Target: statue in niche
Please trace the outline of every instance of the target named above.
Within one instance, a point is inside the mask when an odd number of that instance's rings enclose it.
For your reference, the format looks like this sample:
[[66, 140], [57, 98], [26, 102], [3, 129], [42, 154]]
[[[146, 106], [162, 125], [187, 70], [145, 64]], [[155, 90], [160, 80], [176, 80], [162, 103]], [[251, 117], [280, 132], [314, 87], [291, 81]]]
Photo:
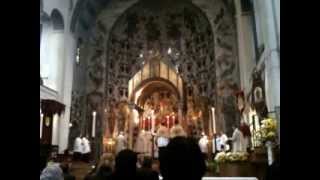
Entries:
[[123, 102], [121, 102], [118, 106], [118, 117], [117, 122], [118, 120], [118, 130], [121, 131], [125, 131], [126, 129], [125, 125], [128, 123], [126, 123], [129, 119], [129, 110], [127, 104]]

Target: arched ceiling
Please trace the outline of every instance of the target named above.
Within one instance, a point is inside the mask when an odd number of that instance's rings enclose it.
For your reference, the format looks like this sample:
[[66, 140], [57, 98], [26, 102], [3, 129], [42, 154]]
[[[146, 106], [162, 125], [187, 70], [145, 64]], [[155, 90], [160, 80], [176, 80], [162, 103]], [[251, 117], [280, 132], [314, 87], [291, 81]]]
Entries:
[[[139, 0], [82, 0], [78, 0], [73, 13], [71, 21], [71, 28], [70, 26], [72, 32], [76, 32], [82, 34], [88, 34], [95, 23], [96, 19], [103, 10], [107, 8], [109, 9], [111, 15], [121, 12], [125, 11], [120, 9], [125, 9], [135, 3], [139, 1]], [[200, 0], [173, 0], [175, 1], [169, 0], [140, 0], [141, 1], [145, 1], [142, 3], [149, 7], [154, 7], [154, 10], [157, 10], [161, 6], [165, 6], [170, 7], [170, 3], [180, 1], [200, 2]], [[234, 11], [234, 5], [233, 0], [221, 0], [230, 11]]]
[[[190, 2], [180, 0], [178, 1], [160, 1], [164, 3], [152, 4], [141, 1], [128, 8], [113, 24], [112, 29], [108, 28], [110, 32], [108, 37], [103, 40], [108, 43], [107, 48], [107, 69], [112, 63], [112, 67], [117, 63], [116, 67], [123, 67], [123, 69], [128, 69], [128, 78], [135, 74], [141, 67], [140, 65], [147, 60], [147, 56], [153, 52], [159, 52], [164, 59], [181, 73], [181, 77], [187, 82], [191, 82], [196, 79], [200, 79], [201, 73], [206, 73], [209, 69], [214, 70], [214, 35], [212, 31], [210, 23], [206, 15], [196, 6]], [[108, 83], [115, 84], [118, 78], [122, 78], [122, 69], [116, 71], [110, 71]], [[99, 16], [97, 22], [105, 25], [110, 22], [107, 16], [108, 12], [104, 10]], [[190, 64], [189, 70], [186, 64]]]
[[[123, 7], [127, 7], [124, 5], [129, 3], [133, 0], [78, 0], [77, 5], [76, 3], [75, 9], [73, 13], [71, 23], [71, 27], [70, 27], [72, 32], [76, 32], [81, 34], [85, 34], [89, 32], [94, 25], [96, 21], [96, 19], [101, 12], [103, 10], [109, 7], [108, 5], [113, 6], [113, 4], [123, 4]], [[112, 8], [110, 13], [112, 14], [116, 9], [117, 8]]]
[[159, 91], [167, 92], [176, 96], [177, 100], [180, 97], [178, 93], [178, 90], [170, 84], [163, 81], [153, 81], [151, 82], [146, 84], [145, 87], [144, 86], [140, 97], [138, 97], [138, 104], [140, 105], [144, 104], [147, 98], [151, 98], [149, 97], [155, 92], [161, 92]]

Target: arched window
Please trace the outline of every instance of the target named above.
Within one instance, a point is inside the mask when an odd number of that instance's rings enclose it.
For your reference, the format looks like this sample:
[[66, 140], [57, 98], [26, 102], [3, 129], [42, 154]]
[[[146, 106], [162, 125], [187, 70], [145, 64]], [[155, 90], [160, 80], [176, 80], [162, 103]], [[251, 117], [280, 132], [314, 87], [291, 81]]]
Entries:
[[63, 71], [64, 59], [64, 22], [62, 14], [55, 8], [51, 13], [51, 15], [46, 17], [42, 24], [41, 30], [40, 57], [40, 75], [43, 79], [43, 85], [47, 87], [56, 91], [60, 91], [62, 83], [62, 78], [63, 73], [60, 71]]

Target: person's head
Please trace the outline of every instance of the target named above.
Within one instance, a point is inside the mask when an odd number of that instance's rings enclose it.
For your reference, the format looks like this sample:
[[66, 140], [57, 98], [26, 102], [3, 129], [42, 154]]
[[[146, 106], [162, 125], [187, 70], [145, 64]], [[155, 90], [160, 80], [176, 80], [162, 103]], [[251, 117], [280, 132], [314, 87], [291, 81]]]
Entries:
[[166, 148], [164, 154], [160, 158], [160, 167], [161, 173], [165, 179], [170, 180], [182, 179], [187, 180], [200, 180], [204, 174], [206, 169], [205, 161], [203, 157], [200, 149], [197, 143], [194, 139], [183, 137], [177, 137], [172, 139]]
[[105, 164], [102, 165], [98, 168], [97, 175], [101, 177], [105, 177], [111, 175], [112, 171], [112, 169], [109, 165]]
[[232, 130], [233, 130], [237, 129], [237, 125], [232, 125]]
[[113, 154], [109, 153], [104, 153], [101, 157], [99, 161], [98, 167], [99, 169], [102, 165], [106, 165], [111, 167], [112, 169], [114, 165], [114, 158]]
[[165, 126], [166, 125], [165, 121], [162, 121], [161, 124], [163, 126]]
[[242, 127], [243, 126], [246, 125], [246, 122], [242, 119], [240, 123]]
[[151, 169], [156, 172], [159, 173], [160, 173], [160, 165], [158, 160], [154, 159], [153, 161], [152, 159]]
[[40, 176], [40, 180], [63, 180], [63, 173], [59, 165], [60, 164], [55, 163], [53, 164], [51, 164], [46, 167], [42, 172]]
[[176, 119], [174, 122], [175, 125], [178, 125], [179, 123], [180, 122]]
[[66, 162], [65, 162], [60, 165], [60, 166], [64, 174], [70, 173], [69, 172], [69, 164]]
[[120, 151], [116, 157], [115, 162], [115, 172], [121, 175], [121, 174], [127, 176], [134, 174], [136, 171], [137, 157], [136, 153], [131, 150], [127, 149]]
[[151, 169], [152, 163], [152, 158], [150, 157], [145, 157], [143, 161], [142, 166], [144, 168]]

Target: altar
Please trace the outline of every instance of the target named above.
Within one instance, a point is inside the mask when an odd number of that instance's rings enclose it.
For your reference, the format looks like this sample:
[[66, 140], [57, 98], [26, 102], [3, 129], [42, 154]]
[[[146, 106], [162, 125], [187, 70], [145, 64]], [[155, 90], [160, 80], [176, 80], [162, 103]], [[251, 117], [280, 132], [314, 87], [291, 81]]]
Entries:
[[[127, 147], [141, 154], [154, 157], [157, 155], [157, 151], [156, 138], [158, 137], [157, 132], [160, 126], [166, 127], [169, 132], [174, 126], [178, 126], [187, 136], [191, 136], [196, 138], [200, 138], [202, 132], [211, 137], [219, 129], [213, 121], [215, 115], [212, 111], [212, 106], [207, 98], [202, 96], [196, 86], [187, 86], [187, 84], [175, 66], [169, 62], [166, 58], [157, 53], [149, 55], [151, 57], [146, 57], [142, 68], [132, 76], [128, 83], [128, 97], [127, 101], [113, 101], [108, 102], [106, 110], [107, 117], [106, 120], [106, 130], [104, 134], [104, 139], [116, 139], [120, 132], [124, 132], [127, 142]], [[109, 143], [104, 143], [105, 147], [110, 147]]]

